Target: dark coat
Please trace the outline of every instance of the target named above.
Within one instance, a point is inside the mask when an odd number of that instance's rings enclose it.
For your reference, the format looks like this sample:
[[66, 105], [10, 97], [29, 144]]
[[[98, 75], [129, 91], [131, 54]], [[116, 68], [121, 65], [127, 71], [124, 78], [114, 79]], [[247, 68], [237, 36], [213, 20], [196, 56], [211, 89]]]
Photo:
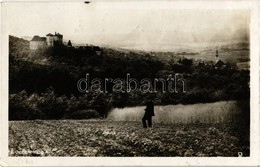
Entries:
[[154, 111], [154, 104], [151, 102], [149, 102], [146, 107], [145, 110], [145, 112], [144, 117], [148, 117], [155, 116]]

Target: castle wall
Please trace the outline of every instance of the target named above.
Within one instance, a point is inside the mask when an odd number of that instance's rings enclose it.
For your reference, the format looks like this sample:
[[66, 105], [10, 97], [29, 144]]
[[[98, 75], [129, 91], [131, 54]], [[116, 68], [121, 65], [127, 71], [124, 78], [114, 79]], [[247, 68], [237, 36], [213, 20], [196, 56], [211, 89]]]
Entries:
[[63, 40], [62, 37], [54, 36], [54, 42], [57, 43], [62, 44]]
[[54, 46], [54, 40], [53, 36], [48, 36], [46, 37], [47, 45], [48, 46]]
[[46, 47], [47, 45], [46, 41], [30, 41], [30, 49], [33, 50], [41, 49]]
[[37, 35], [36, 34], [30, 42], [30, 48], [31, 50], [35, 50], [43, 48], [46, 48], [47, 46], [52, 47], [56, 45], [64, 44], [63, 43], [63, 35], [62, 35], [58, 33], [58, 35], [55, 31], [55, 35], [54, 35], [50, 33], [45, 36], [47, 37], [41, 37]]

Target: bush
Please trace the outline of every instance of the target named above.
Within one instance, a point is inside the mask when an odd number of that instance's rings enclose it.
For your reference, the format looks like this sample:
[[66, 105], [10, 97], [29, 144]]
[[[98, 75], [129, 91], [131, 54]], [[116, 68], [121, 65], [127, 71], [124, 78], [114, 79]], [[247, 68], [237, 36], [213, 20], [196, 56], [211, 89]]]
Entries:
[[11, 94], [9, 97], [9, 120], [23, 120], [44, 119], [59, 119], [63, 117], [66, 109], [67, 107], [67, 101], [68, 101], [66, 96], [57, 97], [54, 93], [54, 89], [50, 88], [46, 91], [47, 92], [40, 95], [36, 93], [34, 93], [29, 96], [28, 96], [26, 91], [24, 90], [22, 91], [17, 94]]
[[90, 109], [86, 110], [81, 110], [75, 111], [68, 116], [69, 119], [86, 119], [95, 118], [99, 118], [100, 116], [99, 114], [96, 110]]
[[9, 99], [9, 120], [22, 120], [45, 119], [63, 119], [61, 118], [70, 119], [82, 119], [97, 118], [101, 116], [105, 118], [110, 108], [110, 101], [106, 101], [105, 99], [110, 99], [105, 96], [97, 95], [87, 95], [79, 97], [71, 96], [70, 98], [66, 96], [57, 96], [54, 91], [55, 90], [51, 87], [46, 90], [46, 92], [41, 94], [34, 93], [30, 95], [24, 90], [16, 94], [10, 94]]
[[34, 101], [33, 103], [36, 104], [38, 103], [36, 101], [40, 98], [34, 94], [29, 97], [28, 96], [26, 91], [24, 90], [16, 94], [11, 94], [9, 97], [9, 120], [23, 120], [40, 119], [45, 118], [45, 116], [38, 108], [33, 105], [32, 104], [32, 100]]
[[47, 119], [59, 119], [63, 117], [65, 113], [65, 111], [67, 107], [67, 100], [66, 96], [56, 97], [56, 94], [55, 96], [53, 88], [49, 88], [48, 90], [47, 88], [47, 92], [42, 94], [43, 99], [39, 102], [38, 106], [39, 110], [41, 110], [47, 117]]

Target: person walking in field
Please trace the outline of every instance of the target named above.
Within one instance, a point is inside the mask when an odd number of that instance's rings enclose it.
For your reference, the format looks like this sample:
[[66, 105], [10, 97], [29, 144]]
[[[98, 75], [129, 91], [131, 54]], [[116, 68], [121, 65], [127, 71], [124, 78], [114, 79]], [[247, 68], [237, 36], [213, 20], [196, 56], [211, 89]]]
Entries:
[[146, 128], [147, 128], [147, 121], [148, 123], [148, 127], [150, 127], [151, 129], [152, 125], [152, 116], [155, 116], [154, 111], [154, 105], [152, 101], [149, 101], [146, 106], [145, 111], [145, 113], [142, 119], [143, 127]]

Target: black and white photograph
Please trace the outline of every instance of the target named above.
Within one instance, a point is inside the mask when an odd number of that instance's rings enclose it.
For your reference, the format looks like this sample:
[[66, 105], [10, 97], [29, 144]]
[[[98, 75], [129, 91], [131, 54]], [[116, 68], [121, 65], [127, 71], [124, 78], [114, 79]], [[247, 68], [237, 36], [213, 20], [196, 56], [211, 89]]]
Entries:
[[[258, 1], [216, 1], [215, 9], [207, 0], [197, 4], [193, 1], [194, 7], [183, 7], [185, 3], [173, 1], [84, 1], [71, 2], [49, 1], [3, 2], [1, 8], [3, 14], [7, 19], [2, 21], [2, 31], [6, 40], [2, 45], [6, 46], [6, 84], [6, 109], [5, 113], [6, 123], [7, 145], [1, 147], [6, 148], [8, 157], [15, 158], [43, 157], [48, 158], [76, 157], [85, 158], [95, 157], [102, 158], [116, 157], [119, 159], [125, 157], [131, 158], [160, 157], [176, 158], [180, 157], [211, 158], [217, 157], [242, 159], [255, 157], [258, 137], [258, 131], [252, 128], [258, 128], [259, 111], [258, 102], [259, 92], [255, 80], [259, 80], [258, 69], [253, 62], [259, 63], [259, 55], [253, 47], [257, 44], [253, 35], [252, 4]], [[200, 3], [204, 3], [212, 7], [201, 7]]]

